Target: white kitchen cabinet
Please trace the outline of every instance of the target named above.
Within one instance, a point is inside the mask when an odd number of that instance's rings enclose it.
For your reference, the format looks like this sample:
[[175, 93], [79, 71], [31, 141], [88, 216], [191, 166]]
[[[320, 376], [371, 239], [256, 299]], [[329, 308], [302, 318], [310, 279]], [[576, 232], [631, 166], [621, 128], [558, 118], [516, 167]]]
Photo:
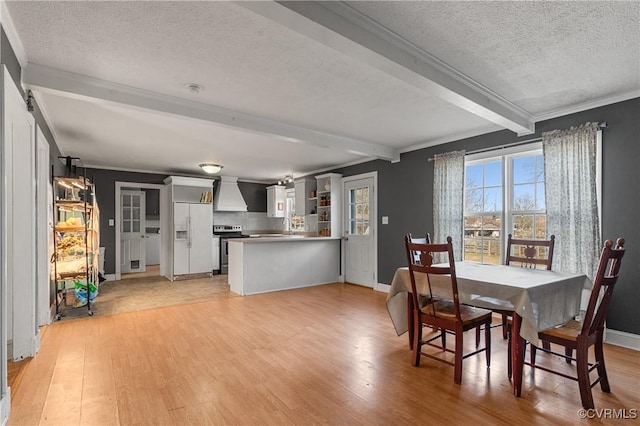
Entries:
[[315, 193], [316, 191], [316, 180], [309, 178], [303, 178], [295, 181], [295, 215], [299, 216], [303, 216], [315, 213], [316, 201]]
[[285, 217], [286, 189], [284, 186], [274, 185], [267, 187], [267, 217], [278, 217], [282, 218]]
[[329, 173], [316, 176], [317, 184], [317, 217], [318, 235], [328, 237], [342, 237], [342, 175], [335, 173]]

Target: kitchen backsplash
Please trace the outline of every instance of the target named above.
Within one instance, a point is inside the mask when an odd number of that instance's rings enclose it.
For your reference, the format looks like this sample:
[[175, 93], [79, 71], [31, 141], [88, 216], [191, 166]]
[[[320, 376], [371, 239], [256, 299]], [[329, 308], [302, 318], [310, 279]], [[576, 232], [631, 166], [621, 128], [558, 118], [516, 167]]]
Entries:
[[217, 211], [213, 213], [213, 221], [214, 225], [242, 225], [244, 231], [256, 231], [277, 230], [281, 231], [285, 229], [285, 225], [282, 218], [268, 218], [265, 212], [219, 212]]

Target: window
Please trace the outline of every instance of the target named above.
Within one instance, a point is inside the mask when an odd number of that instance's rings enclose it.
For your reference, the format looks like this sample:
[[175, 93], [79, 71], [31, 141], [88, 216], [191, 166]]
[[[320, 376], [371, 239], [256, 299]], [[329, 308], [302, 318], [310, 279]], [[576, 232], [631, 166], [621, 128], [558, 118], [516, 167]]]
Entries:
[[[296, 215], [295, 208], [295, 190], [292, 188], [285, 190], [286, 197], [285, 212], [285, 218], [284, 222], [285, 226], [285, 231], [304, 231], [304, 216], [300, 215]], [[287, 227], [287, 221], [289, 222]]]
[[357, 188], [349, 189], [349, 204], [348, 208], [349, 216], [349, 235], [369, 235], [369, 187], [361, 187]]
[[515, 238], [546, 239], [546, 215], [544, 187], [544, 166], [541, 146], [537, 144], [533, 150], [531, 145], [512, 149], [497, 156], [492, 152], [468, 156], [465, 161], [464, 249], [463, 254], [464, 260], [498, 264], [504, 262], [504, 249], [508, 233], [512, 233]]

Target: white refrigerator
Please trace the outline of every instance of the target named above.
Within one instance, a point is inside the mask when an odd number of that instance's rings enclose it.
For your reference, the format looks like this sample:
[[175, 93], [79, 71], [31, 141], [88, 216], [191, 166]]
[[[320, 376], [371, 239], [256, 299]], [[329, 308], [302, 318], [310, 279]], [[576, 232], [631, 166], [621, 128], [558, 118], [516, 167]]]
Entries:
[[175, 202], [173, 215], [174, 221], [174, 245], [173, 274], [178, 275], [202, 273], [211, 273], [213, 269], [212, 255], [213, 251], [212, 232], [213, 216], [211, 204], [189, 203], [181, 203]]

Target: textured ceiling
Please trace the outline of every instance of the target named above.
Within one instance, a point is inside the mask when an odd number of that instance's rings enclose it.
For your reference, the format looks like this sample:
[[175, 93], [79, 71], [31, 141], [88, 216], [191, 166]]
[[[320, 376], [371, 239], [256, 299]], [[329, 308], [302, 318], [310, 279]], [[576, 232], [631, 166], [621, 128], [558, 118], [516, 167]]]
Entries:
[[[401, 151], [496, 130], [501, 127], [430, 92], [336, 49], [322, 39], [315, 39], [235, 3], [223, 2], [7, 2], [7, 8], [28, 62], [161, 95], [225, 109], [289, 126], [390, 147]], [[349, 6], [536, 117], [612, 97], [640, 92], [640, 2], [406, 2], [348, 2]], [[214, 160], [225, 165], [222, 174], [251, 180], [272, 181], [287, 173], [307, 173], [367, 158], [339, 146], [299, 143], [261, 131], [249, 131], [206, 121], [122, 105], [58, 93], [37, 92], [62, 153], [81, 157], [86, 164], [102, 167], [159, 172], [198, 173], [197, 163]], [[185, 88], [188, 83], [199, 83], [205, 89], [195, 96]]]
[[430, 2], [350, 2], [351, 6], [460, 71], [535, 115], [598, 99], [640, 89], [640, 4], [636, 1], [556, 1]]

